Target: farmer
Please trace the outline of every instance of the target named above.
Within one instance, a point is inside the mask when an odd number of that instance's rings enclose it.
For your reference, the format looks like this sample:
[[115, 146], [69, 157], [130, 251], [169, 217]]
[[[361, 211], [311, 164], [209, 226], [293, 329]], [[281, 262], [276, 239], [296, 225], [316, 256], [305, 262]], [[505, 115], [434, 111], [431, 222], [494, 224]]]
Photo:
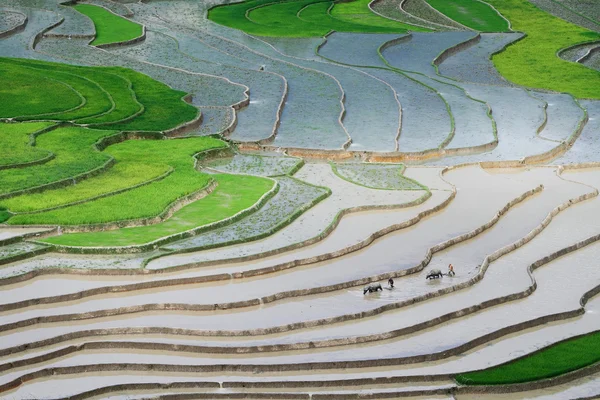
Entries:
[[391, 277], [390, 279], [389, 277], [388, 284], [390, 288], [394, 288], [394, 281]]
[[449, 264], [448, 269], [448, 276], [455, 276], [455, 271], [454, 273], [453, 265], [451, 264]]

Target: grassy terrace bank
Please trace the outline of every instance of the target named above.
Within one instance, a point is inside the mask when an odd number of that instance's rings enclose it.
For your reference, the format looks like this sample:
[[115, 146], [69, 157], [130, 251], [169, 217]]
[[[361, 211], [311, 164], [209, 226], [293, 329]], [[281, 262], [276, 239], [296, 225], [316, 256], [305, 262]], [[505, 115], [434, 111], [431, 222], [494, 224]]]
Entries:
[[260, 36], [285, 37], [314, 37], [323, 36], [333, 30], [343, 32], [388, 33], [404, 33], [408, 30], [419, 31], [426, 31], [426, 29], [391, 20], [372, 13], [368, 6], [370, 0], [357, 0], [349, 2], [335, 3], [331, 1], [315, 0], [284, 1], [262, 0], [251, 0], [243, 2], [217, 6], [210, 9], [207, 16], [214, 22]]
[[515, 361], [483, 370], [461, 374], [454, 377], [458, 383], [466, 385], [487, 385], [510, 384], [526, 382], [549, 378], [553, 377], [585, 367], [600, 361], [600, 331], [574, 338], [545, 348]]
[[483, 32], [506, 32], [510, 31], [508, 22], [497, 13], [493, 8], [486, 4], [477, 0], [455, 0], [451, 1], [445, 0], [427, 0], [427, 3], [437, 10], [444, 14], [453, 20], [472, 29]]
[[90, 44], [95, 45], [100, 45], [123, 42], [137, 38], [143, 34], [143, 26], [115, 14], [101, 7], [87, 4], [79, 4], [74, 6], [76, 10], [87, 16], [93, 21], [96, 32], [96, 39]]
[[504, 77], [513, 82], [525, 86], [569, 93], [578, 98], [600, 99], [600, 71], [596, 71], [579, 64], [565, 61], [556, 56], [558, 51], [578, 43], [600, 39], [600, 34], [582, 28], [555, 17], [539, 9], [526, 0], [487, 0], [490, 4], [511, 21], [513, 30], [526, 32], [527, 36], [523, 39], [507, 47], [505, 51], [499, 53], [493, 57], [494, 64], [498, 70]]

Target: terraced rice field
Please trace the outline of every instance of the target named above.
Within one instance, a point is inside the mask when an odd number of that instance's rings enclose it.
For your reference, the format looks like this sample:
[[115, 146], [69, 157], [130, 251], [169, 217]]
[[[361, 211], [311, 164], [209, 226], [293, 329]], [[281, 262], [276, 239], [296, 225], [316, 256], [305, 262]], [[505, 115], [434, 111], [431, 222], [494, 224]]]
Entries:
[[73, 8], [89, 17], [94, 23], [96, 32], [96, 36], [94, 40], [91, 44], [96, 46], [130, 41], [143, 36], [143, 29], [142, 25], [134, 23], [120, 16], [113, 13], [109, 10], [105, 8], [87, 4], [79, 4]]
[[600, 397], [600, 272], [597, 261], [600, 254], [600, 94], [598, 4], [588, 0], [354, 0], [350, 1], [282, 0], [213, 1], [5, 0], [0, 6], [0, 399], [396, 399], [567, 399]]

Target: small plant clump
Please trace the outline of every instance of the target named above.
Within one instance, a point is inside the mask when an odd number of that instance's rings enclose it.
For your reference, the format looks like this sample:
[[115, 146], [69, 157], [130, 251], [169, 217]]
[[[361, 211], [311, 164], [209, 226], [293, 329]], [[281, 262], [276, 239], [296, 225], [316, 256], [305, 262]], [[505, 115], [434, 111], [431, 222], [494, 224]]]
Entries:
[[332, 164], [333, 171], [344, 179], [357, 184], [375, 189], [398, 190], [425, 190], [426, 188], [417, 182], [409, 178], [402, 176], [405, 168], [403, 164], [354, 164], [348, 163], [346, 164]]
[[290, 157], [278, 157], [270, 156], [250, 155], [236, 154], [234, 157], [228, 158], [215, 159], [207, 163], [206, 166], [223, 172], [236, 174], [237, 173], [262, 176], [266, 176], [289, 175], [299, 168], [303, 162], [301, 159]]

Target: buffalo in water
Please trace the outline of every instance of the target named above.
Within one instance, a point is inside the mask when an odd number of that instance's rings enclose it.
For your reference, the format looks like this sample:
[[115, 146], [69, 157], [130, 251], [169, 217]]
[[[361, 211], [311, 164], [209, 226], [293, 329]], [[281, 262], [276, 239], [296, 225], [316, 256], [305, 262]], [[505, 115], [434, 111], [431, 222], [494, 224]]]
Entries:
[[443, 277], [443, 273], [438, 269], [434, 269], [430, 270], [426, 277], [426, 279], [435, 279]]
[[364, 287], [363, 292], [364, 296], [367, 292], [370, 293], [379, 291], [383, 291], [383, 289], [380, 283], [372, 283], [374, 284], [370, 284]]

